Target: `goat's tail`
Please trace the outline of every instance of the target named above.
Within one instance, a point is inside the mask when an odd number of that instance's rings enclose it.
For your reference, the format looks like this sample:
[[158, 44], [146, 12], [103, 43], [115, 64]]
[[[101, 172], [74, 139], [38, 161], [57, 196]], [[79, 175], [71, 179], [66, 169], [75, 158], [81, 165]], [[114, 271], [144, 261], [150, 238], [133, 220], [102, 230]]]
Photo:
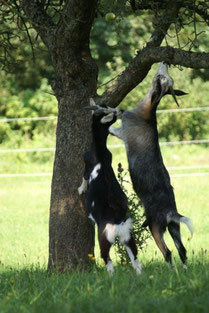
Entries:
[[174, 222], [179, 224], [180, 222], [186, 224], [186, 225], [188, 228], [191, 234], [191, 238], [193, 235], [193, 224], [191, 219], [187, 217], [181, 215], [176, 212], [172, 212], [167, 214], [167, 223], [169, 224], [170, 222]]

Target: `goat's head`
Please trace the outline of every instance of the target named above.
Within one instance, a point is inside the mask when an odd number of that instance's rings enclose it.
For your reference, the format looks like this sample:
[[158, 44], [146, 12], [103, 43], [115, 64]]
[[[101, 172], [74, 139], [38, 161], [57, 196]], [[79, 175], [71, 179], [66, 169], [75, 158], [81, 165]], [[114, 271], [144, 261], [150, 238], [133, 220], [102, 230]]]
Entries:
[[121, 114], [123, 112], [120, 110], [116, 109], [105, 106], [101, 106], [97, 105], [96, 104], [92, 98], [90, 98], [90, 106], [84, 108], [91, 110], [93, 115], [93, 122], [98, 122], [106, 126], [107, 128], [114, 123]]
[[169, 76], [168, 71], [168, 64], [164, 62], [161, 62], [160, 64], [157, 72], [153, 79], [152, 84], [152, 89], [151, 87], [152, 93], [152, 100], [153, 104], [159, 105], [158, 104], [164, 95], [170, 94], [172, 95], [177, 105], [179, 106], [176, 96], [179, 96], [186, 95], [186, 93], [180, 90], [177, 90], [173, 89], [174, 82], [172, 78]]

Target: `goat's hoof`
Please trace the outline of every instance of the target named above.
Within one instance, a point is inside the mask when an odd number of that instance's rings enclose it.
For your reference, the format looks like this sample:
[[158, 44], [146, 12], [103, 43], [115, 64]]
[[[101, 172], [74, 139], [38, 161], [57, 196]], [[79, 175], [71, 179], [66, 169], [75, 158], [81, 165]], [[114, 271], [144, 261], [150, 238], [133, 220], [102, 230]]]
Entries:
[[137, 275], [140, 275], [142, 272], [143, 264], [141, 262], [135, 261], [134, 268], [136, 272]]
[[88, 187], [88, 180], [85, 180], [84, 177], [82, 183], [78, 189], [78, 191], [79, 195], [80, 195], [86, 192]]
[[84, 192], [82, 187], [81, 185], [78, 189], [78, 191], [79, 195], [80, 195]]
[[183, 269], [186, 271], [188, 269], [186, 264], [183, 264]]
[[87, 191], [87, 187], [86, 189], [82, 184], [78, 189], [79, 196], [80, 195], [81, 195]]
[[106, 263], [106, 268], [109, 275], [112, 276], [114, 272], [114, 269], [112, 261], [108, 261], [107, 265]]

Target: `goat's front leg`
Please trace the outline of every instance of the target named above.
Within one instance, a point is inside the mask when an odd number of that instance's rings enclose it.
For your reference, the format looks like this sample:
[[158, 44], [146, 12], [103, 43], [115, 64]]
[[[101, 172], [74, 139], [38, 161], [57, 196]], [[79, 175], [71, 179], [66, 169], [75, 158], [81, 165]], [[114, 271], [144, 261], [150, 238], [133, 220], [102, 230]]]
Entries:
[[114, 136], [118, 137], [119, 139], [123, 140], [122, 132], [122, 128], [116, 128], [112, 126], [110, 126], [109, 129], [109, 133]]
[[83, 176], [82, 182], [79, 188], [78, 187], [78, 191], [79, 195], [80, 195], [86, 192], [88, 188], [88, 180], [86, 180]]
[[78, 191], [79, 195], [80, 195], [86, 192], [88, 188], [88, 184], [90, 176], [91, 169], [91, 165], [89, 163], [89, 159], [91, 158], [91, 154], [90, 152], [86, 152], [84, 155], [84, 159], [85, 165], [84, 174], [81, 185], [80, 186], [78, 189]]

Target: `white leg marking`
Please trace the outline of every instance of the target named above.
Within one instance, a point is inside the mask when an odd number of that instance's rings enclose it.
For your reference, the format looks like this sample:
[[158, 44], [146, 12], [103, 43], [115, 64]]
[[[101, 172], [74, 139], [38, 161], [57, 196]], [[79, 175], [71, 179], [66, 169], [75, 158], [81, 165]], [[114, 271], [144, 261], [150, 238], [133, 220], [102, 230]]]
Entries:
[[123, 243], [127, 242], [130, 238], [130, 231], [132, 228], [132, 222], [131, 218], [129, 218], [124, 222], [123, 222], [120, 224], [112, 224], [108, 223], [105, 228], [104, 231], [106, 235], [107, 240], [112, 243], [114, 243], [115, 237], [118, 236], [121, 243]]
[[106, 265], [106, 268], [109, 274], [112, 275], [114, 271], [114, 269], [113, 264], [111, 260], [110, 259]]
[[132, 228], [132, 219], [130, 218], [129, 217], [126, 221], [118, 225], [116, 225], [116, 234], [119, 238], [120, 242], [123, 243], [127, 242], [130, 238], [130, 232]]
[[134, 256], [131, 250], [127, 245], [126, 248], [126, 249], [130, 259], [132, 263], [132, 265], [135, 270], [137, 275], [140, 275], [142, 270], [142, 263], [138, 262], [138, 260], [134, 258]]
[[115, 232], [116, 225], [114, 224], [107, 224], [104, 230], [107, 240], [111, 243], [115, 243], [114, 242], [116, 235], [116, 230]]
[[78, 191], [79, 195], [80, 195], [85, 192], [87, 191], [88, 184], [88, 180], [86, 180], [83, 178], [81, 186], [78, 188]]
[[99, 164], [96, 164], [92, 171], [90, 175], [89, 184], [93, 179], [94, 181], [97, 177], [99, 173], [99, 171], [101, 168], [101, 163], [97, 163]]

